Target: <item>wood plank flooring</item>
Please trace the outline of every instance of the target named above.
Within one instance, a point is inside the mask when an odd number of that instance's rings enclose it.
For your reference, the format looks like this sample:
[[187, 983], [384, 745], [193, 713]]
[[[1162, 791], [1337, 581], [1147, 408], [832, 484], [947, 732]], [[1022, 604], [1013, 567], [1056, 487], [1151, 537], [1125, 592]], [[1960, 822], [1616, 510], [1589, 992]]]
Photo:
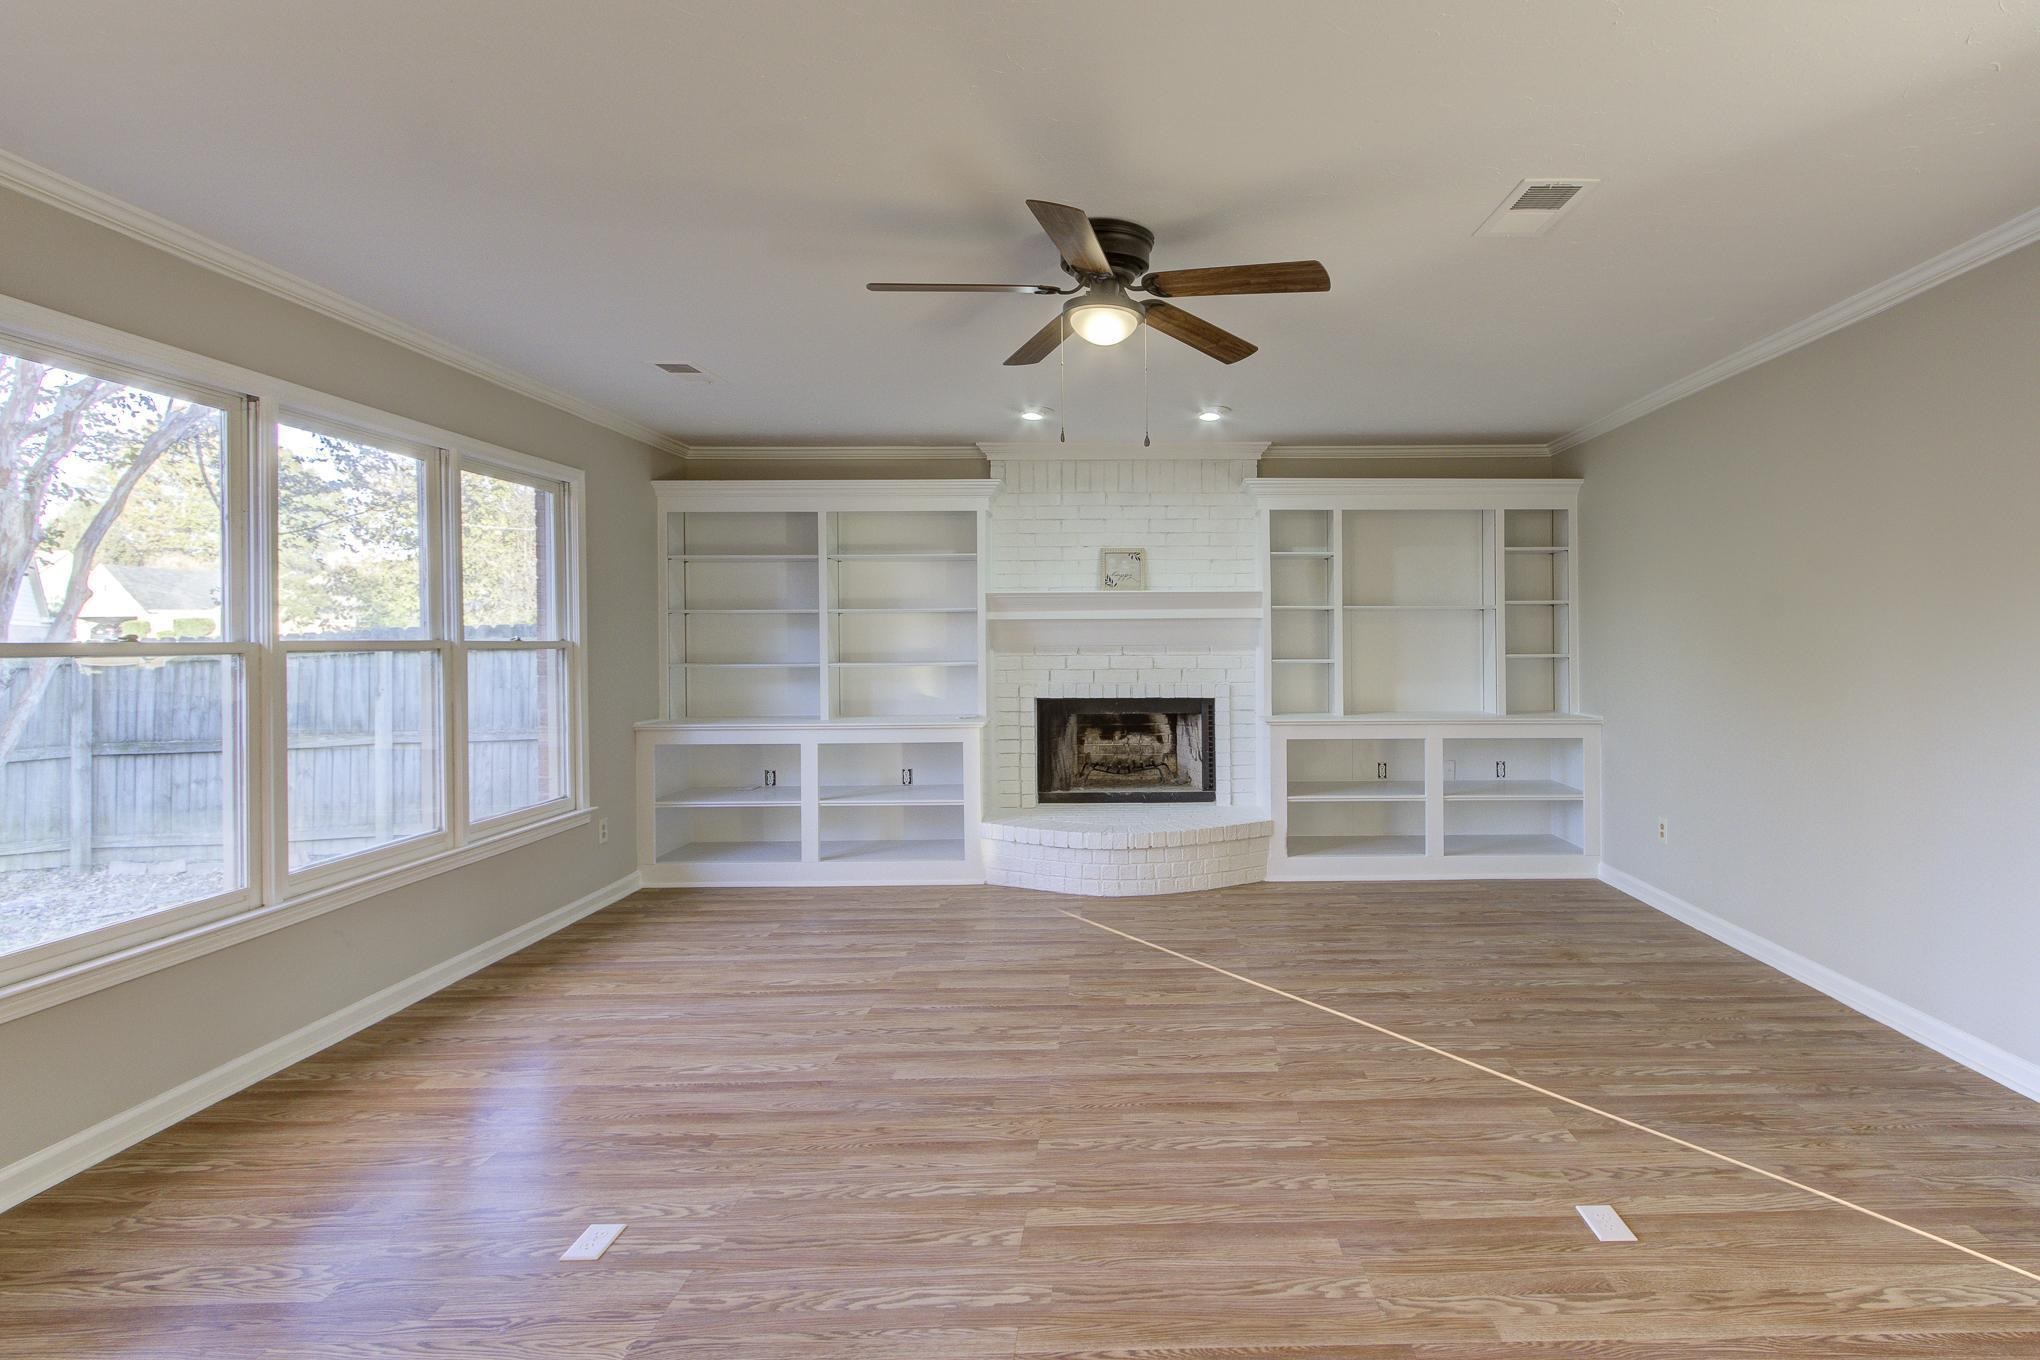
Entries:
[[[1390, 1360], [1394, 1357], [2040, 1356], [2040, 1283], [1096, 928], [1058, 907], [1342, 1010], [2040, 1272], [2040, 1109], [1594, 882], [1398, 885], [1266, 885], [1167, 899], [1096, 901], [992, 888], [642, 893], [0, 1216], [0, 1356], [298, 1359], [416, 1356], [753, 1360], [1023, 1356], [1044, 1360]], [[1598, 1244], [1572, 1206], [1613, 1202], [1643, 1240]], [[630, 1224], [601, 1262], [555, 1260], [585, 1225]]]

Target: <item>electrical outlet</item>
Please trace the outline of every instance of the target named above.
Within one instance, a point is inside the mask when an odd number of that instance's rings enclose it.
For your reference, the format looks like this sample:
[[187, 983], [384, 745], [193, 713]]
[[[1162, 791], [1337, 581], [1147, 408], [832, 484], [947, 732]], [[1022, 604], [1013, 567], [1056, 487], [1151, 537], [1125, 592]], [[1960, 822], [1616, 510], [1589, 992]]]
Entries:
[[1657, 837], [1660, 842], [1668, 843], [1668, 822], [1666, 818], [1660, 817], [1656, 822]]
[[597, 826], [597, 835], [598, 843], [606, 844], [609, 839], [609, 825], [607, 817], [598, 819]]
[[585, 1261], [599, 1259], [624, 1231], [626, 1224], [593, 1224], [558, 1258], [563, 1261]]
[[1614, 1208], [1607, 1205], [1580, 1205], [1575, 1209], [1599, 1241], [1606, 1242], [1637, 1242], [1637, 1237]]

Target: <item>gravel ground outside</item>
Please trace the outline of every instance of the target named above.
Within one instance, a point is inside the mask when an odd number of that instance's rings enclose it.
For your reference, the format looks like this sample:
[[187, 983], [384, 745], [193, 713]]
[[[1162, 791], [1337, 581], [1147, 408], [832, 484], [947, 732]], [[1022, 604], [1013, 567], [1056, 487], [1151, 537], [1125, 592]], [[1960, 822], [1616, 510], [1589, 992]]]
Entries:
[[114, 865], [91, 870], [0, 871], [0, 954], [16, 952], [223, 892], [225, 879], [219, 868], [189, 869], [179, 865]]

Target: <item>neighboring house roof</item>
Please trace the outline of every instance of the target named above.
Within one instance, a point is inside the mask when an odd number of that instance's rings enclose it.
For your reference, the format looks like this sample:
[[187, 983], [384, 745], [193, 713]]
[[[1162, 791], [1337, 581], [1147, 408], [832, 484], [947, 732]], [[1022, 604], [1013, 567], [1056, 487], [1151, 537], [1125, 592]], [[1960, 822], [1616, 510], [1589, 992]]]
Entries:
[[145, 612], [180, 611], [202, 612], [217, 608], [220, 582], [218, 572], [206, 569], [150, 567], [103, 563], [94, 574], [110, 576]]

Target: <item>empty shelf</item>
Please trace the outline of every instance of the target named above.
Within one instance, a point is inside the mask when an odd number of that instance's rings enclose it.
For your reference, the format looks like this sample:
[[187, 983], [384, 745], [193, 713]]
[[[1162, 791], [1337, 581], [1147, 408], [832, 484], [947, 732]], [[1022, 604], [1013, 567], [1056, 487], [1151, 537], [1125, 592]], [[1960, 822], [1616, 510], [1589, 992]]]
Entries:
[[877, 785], [822, 786], [820, 798], [823, 805], [857, 806], [960, 805], [964, 802], [964, 789], [960, 784], [919, 784], [915, 785], [881, 784]]
[[1573, 801], [1584, 797], [1581, 789], [1557, 781], [1529, 779], [1514, 780], [1452, 780], [1445, 782], [1446, 799], [1477, 800], [1491, 800]]
[[1539, 554], [1555, 554], [1564, 553], [1570, 550], [1568, 545], [1543, 545], [1541, 546], [1505, 546], [1504, 551], [1508, 553]]
[[813, 608], [708, 608], [687, 607], [669, 612], [692, 615], [801, 615], [816, 616], [819, 611]]
[[731, 554], [687, 554], [670, 559], [688, 563], [699, 562], [737, 563], [748, 562], [812, 562], [818, 560], [816, 554], [735, 553]]
[[1445, 855], [1531, 855], [1535, 854], [1576, 855], [1583, 853], [1581, 847], [1555, 835], [1543, 834], [1447, 834], [1444, 838]]
[[876, 667], [905, 668], [972, 667], [978, 663], [973, 659], [946, 660], [932, 659], [928, 660], [838, 660], [829, 664], [841, 668], [872, 668]]
[[978, 555], [974, 552], [940, 551], [904, 551], [842, 552], [829, 554], [832, 561], [890, 560], [897, 561], [930, 560], [948, 560], [961, 561], [973, 559]]
[[1388, 801], [1422, 801], [1425, 792], [1422, 780], [1367, 780], [1331, 782], [1290, 782], [1288, 796], [1290, 801], [1330, 802], [1347, 801], [1371, 802]]
[[802, 854], [799, 841], [731, 841], [727, 842], [693, 842], [658, 855], [656, 863], [798, 863]]
[[767, 786], [686, 789], [655, 799], [655, 807], [762, 807], [797, 806], [800, 801], [799, 786]]
[[1407, 856], [1422, 857], [1425, 853], [1425, 837], [1418, 835], [1345, 836], [1292, 836], [1288, 840], [1288, 853], [1291, 858]]
[[962, 839], [917, 840], [821, 840], [819, 848], [819, 858], [824, 861], [849, 861], [882, 862], [963, 860], [964, 846]]
[[1373, 611], [1380, 612], [1395, 611], [1412, 612], [1483, 611], [1491, 607], [1480, 604], [1414, 604], [1371, 603], [1367, 604], [1349, 604], [1342, 607], [1349, 611]]

